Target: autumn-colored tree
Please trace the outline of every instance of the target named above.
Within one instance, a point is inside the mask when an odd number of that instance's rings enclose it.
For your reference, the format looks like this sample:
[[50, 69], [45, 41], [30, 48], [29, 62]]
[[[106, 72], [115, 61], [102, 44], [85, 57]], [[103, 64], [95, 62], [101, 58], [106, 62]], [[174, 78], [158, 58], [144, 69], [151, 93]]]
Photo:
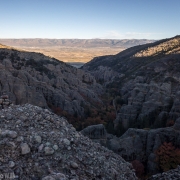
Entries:
[[81, 106], [84, 110], [84, 115], [79, 115], [79, 113], [77, 112], [73, 112], [75, 113], [71, 114], [66, 111], [61, 107], [58, 107], [50, 103], [48, 103], [49, 108], [55, 113], [58, 115], [66, 117], [69, 123], [70, 123], [79, 131], [87, 127], [88, 126], [98, 124], [104, 124], [106, 128], [107, 123], [108, 124], [110, 124], [111, 133], [114, 133], [113, 122], [116, 117], [116, 113], [112, 102], [114, 98], [113, 97], [106, 94], [106, 95], [101, 97], [103, 102], [103, 104], [98, 102], [92, 101], [92, 99], [89, 99], [85, 94], [81, 94], [81, 96], [91, 104], [91, 105], [81, 102]]
[[142, 178], [142, 177], [144, 173], [144, 166], [140, 161], [136, 160], [135, 160], [131, 162], [134, 169], [135, 169], [136, 175], [137, 177]]
[[156, 151], [155, 154], [156, 152], [156, 161], [157, 161], [159, 166], [162, 171], [168, 171], [168, 170], [176, 168], [180, 163], [180, 149], [175, 147], [171, 142], [167, 143], [168, 142], [164, 142]]

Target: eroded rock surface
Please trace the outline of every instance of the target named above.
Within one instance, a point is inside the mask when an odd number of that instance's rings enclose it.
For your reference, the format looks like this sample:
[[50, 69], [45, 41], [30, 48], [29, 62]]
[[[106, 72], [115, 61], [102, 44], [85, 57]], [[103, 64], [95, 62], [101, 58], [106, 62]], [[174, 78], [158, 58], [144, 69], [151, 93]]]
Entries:
[[[42, 107], [46, 108], [50, 108], [55, 110], [60, 113], [65, 112], [71, 115], [76, 115], [80, 117], [84, 117], [84, 106], [89, 106], [94, 103], [101, 103], [99, 96], [103, 91], [101, 85], [97, 84], [95, 79], [91, 74], [87, 73], [82, 70], [78, 69], [52, 58], [42, 55], [44, 54], [26, 52], [8, 48], [0, 48], [0, 93], [4, 92], [7, 93], [14, 104], [21, 104], [28, 103]], [[2, 100], [0, 98], [0, 105]]]
[[156, 160], [157, 156], [156, 154], [156, 150], [165, 142], [170, 142], [177, 148], [179, 148], [180, 140], [180, 129], [177, 129], [179, 122], [179, 118], [173, 127], [163, 128], [149, 130], [135, 129], [131, 128], [129, 129], [119, 138], [114, 139], [110, 140], [108, 148], [112, 150], [124, 158], [125, 160], [130, 161], [137, 160], [143, 163], [147, 169], [147, 173], [154, 174], [158, 173], [159, 171], [159, 166], [157, 161]]
[[81, 131], [82, 134], [89, 137], [91, 139], [106, 139], [107, 133], [105, 128], [103, 124], [99, 124], [97, 125], [92, 125], [87, 127]]
[[172, 38], [158, 41], [154, 43], [132, 47], [114, 56], [106, 56], [94, 58], [93, 60], [84, 65], [82, 69], [88, 71], [111, 92], [112, 96], [119, 96], [121, 103], [117, 111], [117, 116], [114, 122], [116, 129], [122, 129], [119, 131], [125, 132], [129, 127], [142, 128], [155, 128], [166, 127], [170, 120], [175, 121], [180, 115], [180, 77], [179, 69], [180, 67], [180, 35]]
[[[105, 130], [103, 135], [103, 137], [101, 133], [104, 126], [102, 124], [98, 125], [90, 126], [81, 131], [84, 135], [89, 137], [90, 138], [94, 141], [99, 143], [104, 146], [123, 157], [126, 161], [131, 162], [135, 160], [137, 160], [144, 164], [146, 168], [146, 173], [149, 174], [155, 174], [160, 172], [160, 168], [157, 160], [157, 156], [156, 152], [159, 147], [164, 143], [166, 143], [171, 142], [174, 147], [179, 148], [180, 148], [180, 118], [178, 118], [175, 123], [174, 126], [165, 128], [151, 129], [147, 130], [130, 128], [120, 137], [119, 138], [110, 134], [108, 134]], [[98, 134], [96, 135], [93, 134]]]

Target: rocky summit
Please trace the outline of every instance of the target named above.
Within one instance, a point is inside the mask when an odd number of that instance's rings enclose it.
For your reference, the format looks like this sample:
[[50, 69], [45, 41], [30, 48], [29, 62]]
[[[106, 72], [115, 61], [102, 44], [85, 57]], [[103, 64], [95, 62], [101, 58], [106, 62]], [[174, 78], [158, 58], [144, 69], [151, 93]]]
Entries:
[[0, 117], [0, 174], [5, 177], [7, 174], [15, 179], [38, 180], [40, 179], [45, 180], [90, 180], [137, 180], [136, 176], [131, 164], [127, 162], [118, 155], [109, 150], [97, 143], [93, 143], [90, 139], [77, 132], [72, 125], [68, 123], [66, 119], [58, 116], [47, 109], [43, 109], [39, 107], [28, 104], [23, 105], [11, 105], [7, 108], [0, 110]]

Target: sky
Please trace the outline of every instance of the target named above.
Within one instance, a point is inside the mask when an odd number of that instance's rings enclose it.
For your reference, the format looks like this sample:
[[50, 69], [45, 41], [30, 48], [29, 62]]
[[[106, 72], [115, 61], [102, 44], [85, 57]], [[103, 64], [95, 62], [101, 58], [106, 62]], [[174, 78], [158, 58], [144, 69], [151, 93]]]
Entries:
[[159, 39], [168, 38], [180, 34], [180, 0], [0, 0], [0, 38], [39, 38], [72, 39], [90, 39], [94, 38], [107, 39]]

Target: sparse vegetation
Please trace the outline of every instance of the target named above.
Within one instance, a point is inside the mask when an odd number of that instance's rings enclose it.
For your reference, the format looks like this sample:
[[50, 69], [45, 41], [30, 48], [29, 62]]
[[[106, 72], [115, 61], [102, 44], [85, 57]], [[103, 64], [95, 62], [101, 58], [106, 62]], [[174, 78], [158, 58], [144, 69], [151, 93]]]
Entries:
[[167, 143], [168, 142], [164, 142], [156, 151], [156, 160], [158, 163], [160, 170], [164, 172], [164, 171], [168, 171], [168, 170], [176, 168], [180, 163], [180, 149], [175, 147], [171, 142]]
[[144, 175], [145, 171], [144, 170], [144, 166], [140, 161], [136, 160], [135, 160], [131, 162], [134, 169], [135, 169], [136, 175], [137, 177], [142, 179]]

